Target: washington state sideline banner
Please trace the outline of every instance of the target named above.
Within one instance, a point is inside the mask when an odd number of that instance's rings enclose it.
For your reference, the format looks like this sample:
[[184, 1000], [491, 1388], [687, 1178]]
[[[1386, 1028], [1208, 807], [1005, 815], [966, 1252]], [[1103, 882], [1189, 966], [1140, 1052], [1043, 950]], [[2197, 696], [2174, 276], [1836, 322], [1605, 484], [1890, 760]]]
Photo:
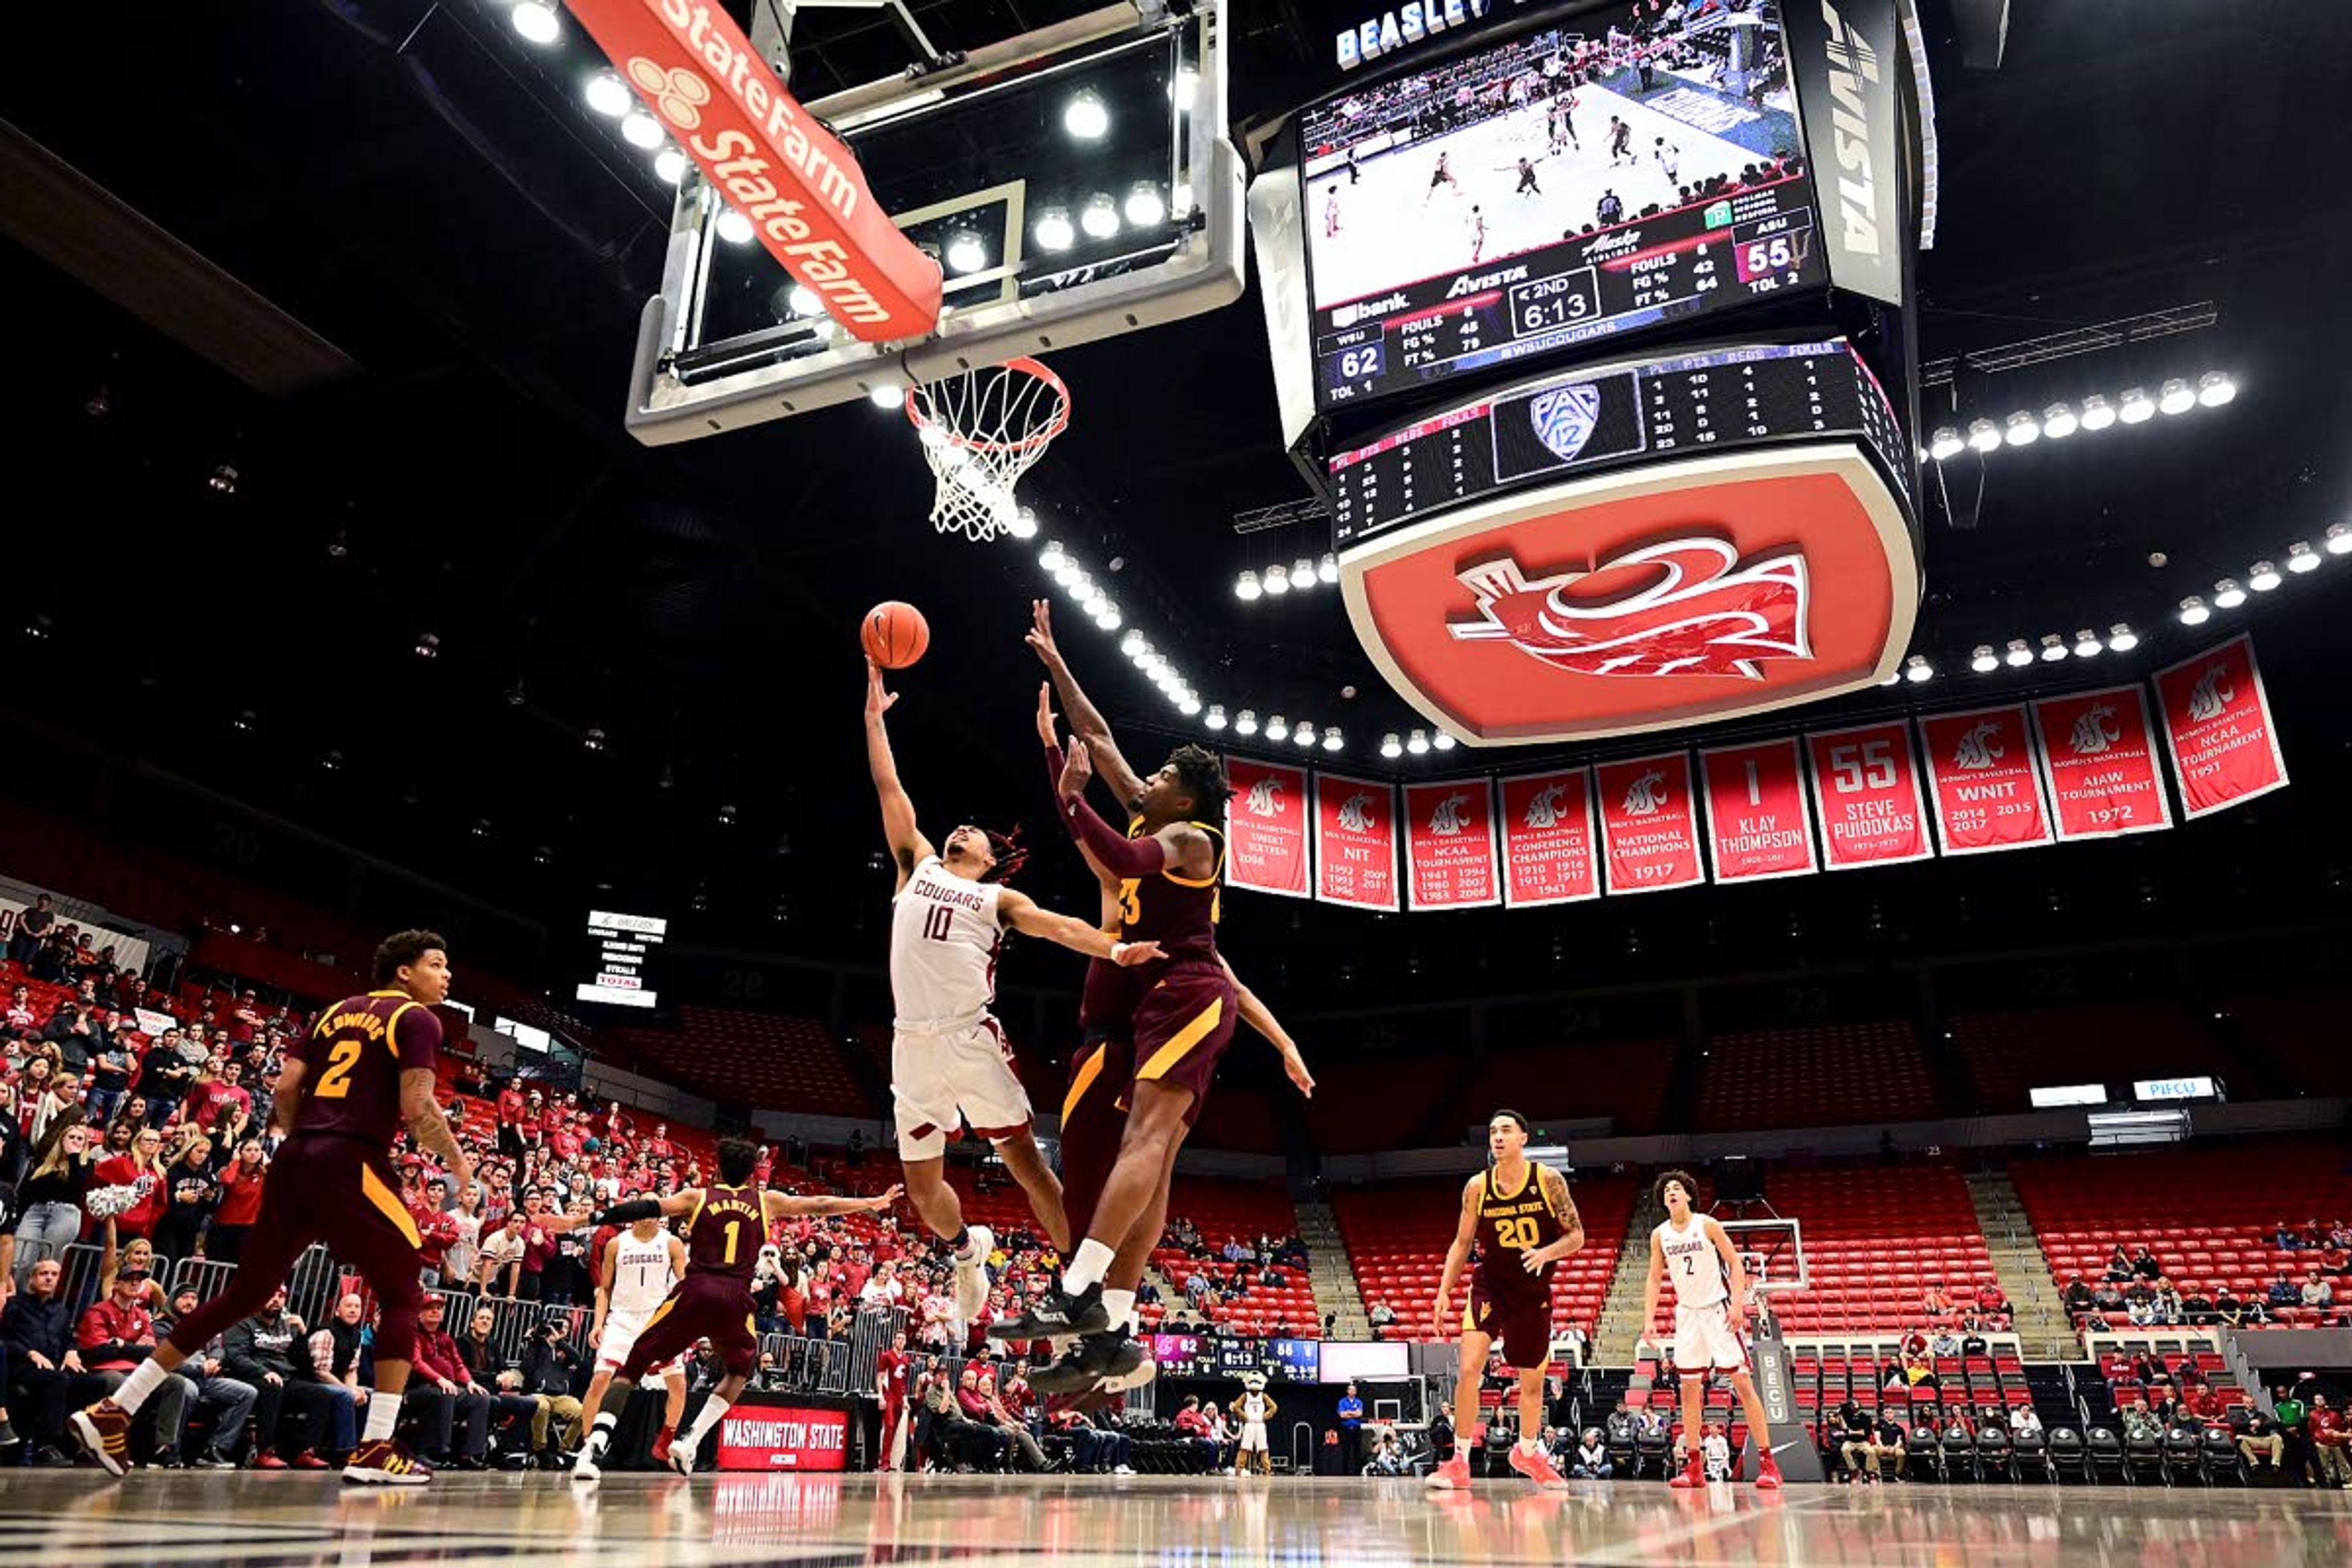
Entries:
[[2242, 634], [2205, 653], [2158, 670], [2154, 678], [2168, 744], [2185, 816], [2189, 820], [2249, 801], [2284, 786], [2288, 780], [2275, 727], [2248, 637]]
[[1232, 794], [1226, 811], [1227, 858], [1226, 879], [1229, 886], [1296, 898], [1310, 897], [1307, 819], [1308, 802], [1306, 769], [1228, 755], [1224, 760]]
[[1504, 846], [1503, 891], [1507, 908], [1527, 908], [1586, 900], [1600, 897], [1594, 805], [1590, 773], [1580, 767], [1510, 776], [1500, 780], [1501, 825]]

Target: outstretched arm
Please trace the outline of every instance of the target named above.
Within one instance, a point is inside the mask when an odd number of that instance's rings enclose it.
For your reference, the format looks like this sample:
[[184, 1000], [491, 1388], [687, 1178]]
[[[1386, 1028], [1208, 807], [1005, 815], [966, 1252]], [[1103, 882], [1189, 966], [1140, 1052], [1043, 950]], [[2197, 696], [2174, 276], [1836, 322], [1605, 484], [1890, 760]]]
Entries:
[[886, 837], [898, 868], [897, 888], [902, 890], [916, 864], [934, 851], [918, 828], [913, 805], [898, 778], [884, 716], [898, 697], [884, 689], [881, 668], [867, 659], [868, 682], [865, 708], [865, 730], [869, 769], [879, 797]]
[[1006, 888], [999, 896], [1000, 919], [1021, 932], [1041, 937], [1086, 954], [1128, 967], [1162, 957], [1158, 942], [1127, 942], [1118, 941], [1108, 932], [1076, 918], [1044, 910], [1025, 895]]
[[1103, 777], [1122, 804], [1133, 801], [1144, 789], [1143, 781], [1127, 763], [1114, 742], [1106, 721], [1083, 692], [1059, 651], [1051, 625], [1049, 602], [1040, 599], [1033, 604], [1033, 627], [1024, 639], [1044, 663], [1062, 700], [1076, 735], [1084, 740], [1094, 752]]
[[1280, 1054], [1286, 1077], [1307, 1099], [1312, 1096], [1316, 1082], [1293, 1038], [1255, 994], [1243, 983], [1221, 952], [1218, 961], [1235, 987], [1237, 1011], [1241, 1019], [1273, 1045]]
[[1214, 874], [1217, 851], [1205, 832], [1190, 823], [1171, 822], [1152, 835], [1132, 839], [1120, 835], [1095, 813], [1083, 798], [1084, 784], [1091, 773], [1093, 753], [1087, 741], [1075, 737], [1057, 782], [1061, 820], [1099, 872], [1133, 879], [1171, 869], [1196, 879]]
[[889, 1209], [902, 1194], [902, 1187], [895, 1184], [882, 1194], [870, 1197], [848, 1197], [827, 1194], [805, 1196], [768, 1190], [762, 1194], [766, 1213], [771, 1219], [798, 1216], [828, 1216], [858, 1212], [881, 1212]]

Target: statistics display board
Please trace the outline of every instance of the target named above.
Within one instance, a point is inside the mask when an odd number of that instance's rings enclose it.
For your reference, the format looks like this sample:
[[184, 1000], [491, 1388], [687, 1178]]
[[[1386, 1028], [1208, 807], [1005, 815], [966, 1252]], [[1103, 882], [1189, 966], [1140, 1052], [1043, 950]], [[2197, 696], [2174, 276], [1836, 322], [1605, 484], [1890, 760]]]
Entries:
[[576, 1001], [644, 1009], [657, 1005], [657, 989], [653, 976], [654, 960], [667, 939], [667, 919], [591, 910], [586, 923], [593, 967], [593, 977], [575, 985]]
[[1629, 332], [1719, 314], [1765, 298], [1826, 287], [1813, 185], [1806, 169], [1778, 0], [1741, 9], [1617, 5], [1342, 95], [1307, 109], [1299, 118], [1309, 311], [1318, 407], [1327, 410], [1453, 375]]

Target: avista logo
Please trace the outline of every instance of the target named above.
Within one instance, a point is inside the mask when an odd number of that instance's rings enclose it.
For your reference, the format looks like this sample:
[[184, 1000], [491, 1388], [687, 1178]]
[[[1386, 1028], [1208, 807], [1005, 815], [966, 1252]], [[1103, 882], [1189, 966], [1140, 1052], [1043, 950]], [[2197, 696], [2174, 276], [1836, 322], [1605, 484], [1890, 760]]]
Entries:
[[1955, 748], [1954, 767], [1962, 770], [1981, 770], [1990, 768], [2005, 755], [2005, 750], [1995, 738], [2000, 733], [2000, 724], [1992, 721], [1985, 721], [1972, 727], [1960, 737]]
[[1266, 777], [1253, 783], [1244, 799], [1244, 809], [1253, 816], [1272, 818], [1283, 814], [1277, 794], [1285, 782], [1277, 778]]
[[2121, 730], [2115, 718], [2116, 710], [2112, 704], [2099, 703], [2085, 710], [2074, 722], [2069, 739], [2070, 749], [2077, 755], [2103, 754], [2112, 744], [2121, 740]]
[[[1733, 545], [1714, 537], [1690, 537], [1653, 544], [1599, 563], [1591, 573], [1572, 571], [1532, 582], [1509, 556], [1472, 564], [1457, 574], [1475, 595], [1479, 619], [1454, 622], [1447, 628], [1456, 640], [1505, 639], [1523, 653], [1556, 668], [1589, 675], [1642, 677], [1706, 675], [1762, 679], [1759, 659], [1811, 658], [1807, 631], [1808, 576], [1803, 554], [1792, 552], [1741, 562]], [[1616, 598], [1589, 603], [1570, 596], [1573, 586], [1589, 577], [1627, 567], [1654, 567], [1654, 580]]]
[[2189, 699], [2189, 718], [2194, 721], [2205, 721], [2221, 717], [2234, 699], [2234, 689], [2229, 680], [2226, 667], [2217, 664], [2207, 668], [2190, 691]]

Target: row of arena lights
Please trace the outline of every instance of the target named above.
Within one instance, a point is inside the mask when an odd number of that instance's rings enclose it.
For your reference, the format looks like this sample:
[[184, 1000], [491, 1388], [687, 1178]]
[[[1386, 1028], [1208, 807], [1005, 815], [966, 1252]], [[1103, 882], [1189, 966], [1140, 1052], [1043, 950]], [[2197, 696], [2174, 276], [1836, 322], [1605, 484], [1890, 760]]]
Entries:
[[1318, 561], [1302, 556], [1286, 567], [1278, 562], [1261, 572], [1245, 570], [1240, 574], [1234, 587], [1236, 597], [1246, 602], [1258, 600], [1263, 595], [1283, 595], [1295, 588], [1305, 593], [1318, 584], [1336, 584], [1340, 577], [1334, 554], [1327, 552]]
[[2081, 431], [2097, 433], [2120, 423], [2127, 426], [2144, 424], [2159, 414], [2177, 416], [2197, 407], [2217, 408], [2232, 401], [2238, 390], [2234, 378], [2220, 371], [2208, 371], [2194, 386], [2179, 376], [2165, 381], [2153, 396], [2141, 385], [2128, 388], [2113, 403], [2100, 394], [2084, 398], [2079, 408], [2066, 402], [2053, 403], [2038, 416], [2028, 409], [2012, 412], [2001, 425], [1981, 416], [1970, 421], [1965, 431], [1955, 426], [1942, 426], [1932, 434], [1925, 456], [1940, 463], [1969, 449], [1986, 455], [2006, 446], [2021, 447], [2045, 437], [2059, 441]]

